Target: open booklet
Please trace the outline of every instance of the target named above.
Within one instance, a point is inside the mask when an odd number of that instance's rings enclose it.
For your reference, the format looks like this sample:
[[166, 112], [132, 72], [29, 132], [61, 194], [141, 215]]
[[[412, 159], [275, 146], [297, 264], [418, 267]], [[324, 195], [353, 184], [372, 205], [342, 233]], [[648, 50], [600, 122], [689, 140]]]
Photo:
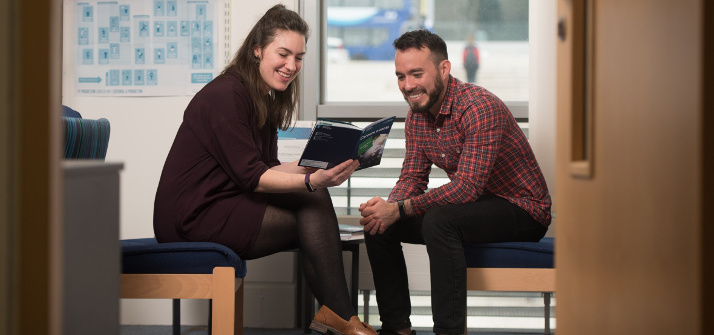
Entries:
[[323, 169], [329, 169], [349, 159], [357, 159], [361, 162], [358, 170], [374, 166], [380, 163], [388, 135], [396, 116], [391, 116], [374, 122], [362, 129], [350, 123], [318, 118], [299, 161], [298, 165]]

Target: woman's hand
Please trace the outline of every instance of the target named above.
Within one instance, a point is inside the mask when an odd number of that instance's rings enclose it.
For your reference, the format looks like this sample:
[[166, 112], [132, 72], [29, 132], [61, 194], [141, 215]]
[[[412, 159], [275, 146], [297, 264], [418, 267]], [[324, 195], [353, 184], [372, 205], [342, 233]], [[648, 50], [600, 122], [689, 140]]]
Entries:
[[314, 188], [323, 188], [341, 185], [346, 180], [356, 171], [360, 164], [358, 160], [352, 159], [353, 160], [348, 160], [328, 170], [318, 170], [313, 173], [310, 178], [310, 182]]

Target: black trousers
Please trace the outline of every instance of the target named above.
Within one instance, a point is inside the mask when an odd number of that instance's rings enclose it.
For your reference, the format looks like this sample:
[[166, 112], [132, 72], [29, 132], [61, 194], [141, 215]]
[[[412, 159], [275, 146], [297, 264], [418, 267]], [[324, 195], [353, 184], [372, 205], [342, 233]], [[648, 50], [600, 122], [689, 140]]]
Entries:
[[462, 242], [475, 242], [538, 241], [546, 234], [547, 228], [533, 219], [526, 211], [504, 199], [493, 195], [485, 195], [473, 203], [436, 206], [432, 208], [423, 216], [395, 222], [383, 234], [371, 235], [367, 234], [365, 241], [372, 270], [382, 328], [392, 330], [398, 330], [410, 327], [411, 306], [406, 265], [401, 243], [425, 244], [429, 257], [431, 280], [431, 296], [434, 327], [432, 332], [440, 334], [460, 334], [464, 333], [466, 305], [466, 265]]

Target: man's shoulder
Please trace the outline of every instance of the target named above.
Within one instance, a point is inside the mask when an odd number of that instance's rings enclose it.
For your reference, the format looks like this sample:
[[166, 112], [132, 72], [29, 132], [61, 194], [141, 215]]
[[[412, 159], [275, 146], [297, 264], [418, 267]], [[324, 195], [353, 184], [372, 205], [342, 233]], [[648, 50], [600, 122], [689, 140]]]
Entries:
[[487, 114], [491, 114], [510, 113], [506, 105], [501, 99], [486, 88], [472, 84], [464, 83], [456, 86], [452, 111], [465, 117], [479, 115], [483, 116]]
[[471, 105], [475, 103], [482, 103], [486, 101], [501, 101], [501, 99], [484, 87], [469, 83], [457, 82], [454, 86], [454, 101], [459, 104], [467, 105]]

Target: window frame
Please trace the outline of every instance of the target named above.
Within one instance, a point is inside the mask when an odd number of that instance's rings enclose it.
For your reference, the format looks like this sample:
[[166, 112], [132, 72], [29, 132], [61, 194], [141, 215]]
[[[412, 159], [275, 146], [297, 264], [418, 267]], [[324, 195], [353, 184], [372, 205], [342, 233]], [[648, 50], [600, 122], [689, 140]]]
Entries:
[[[313, 121], [319, 118], [361, 120], [378, 119], [384, 117], [395, 115], [398, 120], [404, 120], [409, 109], [405, 102], [376, 102], [372, 101], [338, 102], [325, 101], [325, 85], [327, 64], [321, 60], [326, 59], [327, 48], [326, 43], [327, 36], [326, 25], [326, 1], [322, 0], [315, 1], [300, 1], [299, 10], [301, 14], [311, 27], [311, 36], [308, 40], [307, 47], [309, 55], [303, 62], [303, 67], [301, 79], [301, 102], [299, 110], [299, 119]], [[527, 120], [529, 116], [529, 100], [510, 100], [504, 102], [517, 120]], [[395, 91], [398, 85], [395, 78]], [[310, 50], [317, 50], [317, 52], [310, 52]]]

